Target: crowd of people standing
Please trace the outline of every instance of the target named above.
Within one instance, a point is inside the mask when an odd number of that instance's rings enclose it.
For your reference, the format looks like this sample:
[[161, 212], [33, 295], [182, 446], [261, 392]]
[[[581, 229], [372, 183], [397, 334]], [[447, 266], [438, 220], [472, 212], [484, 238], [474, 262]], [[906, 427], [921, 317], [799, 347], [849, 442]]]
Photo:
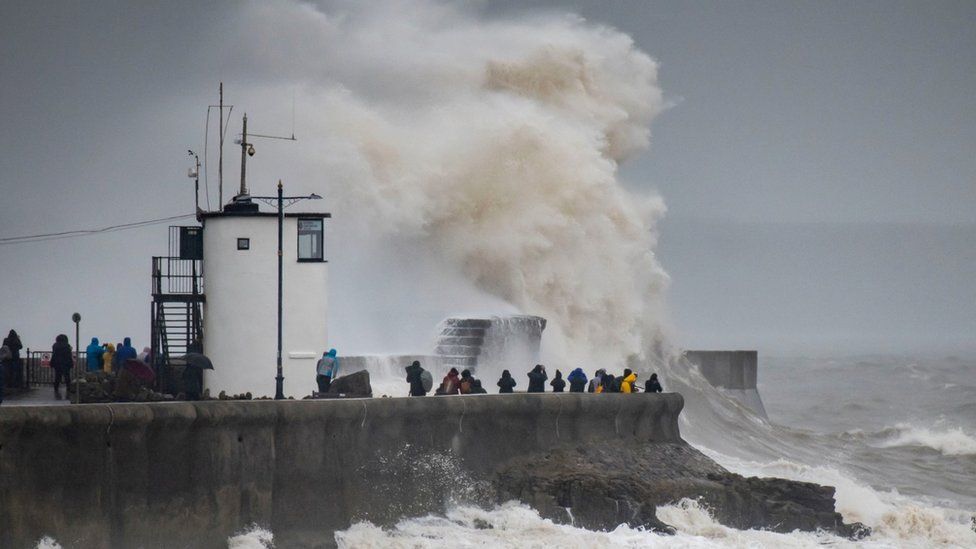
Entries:
[[[629, 369], [625, 369], [622, 376], [614, 376], [602, 368], [596, 371], [592, 379], [588, 379], [582, 368], [576, 368], [564, 379], [561, 371], [557, 369], [549, 384], [552, 393], [566, 392], [568, 380], [569, 392], [579, 393], [586, 392], [598, 394], [607, 393], [633, 393], [640, 392], [637, 373]], [[479, 379], [475, 378], [469, 368], [460, 371], [452, 366], [433, 394], [440, 395], [482, 394], [487, 393]], [[415, 361], [406, 368], [406, 380], [410, 387], [409, 392], [410, 396], [426, 396], [432, 386], [432, 376], [427, 370], [423, 369], [419, 361]], [[527, 373], [528, 383], [526, 393], [546, 393], [546, 382], [549, 378], [544, 365], [539, 364]], [[504, 370], [496, 384], [498, 388], [498, 394], [513, 393], [518, 384], [511, 374], [509, 370]], [[659, 393], [664, 391], [655, 372], [644, 384], [643, 392]]]
[[[140, 354], [131, 344], [131, 339], [127, 336], [117, 346], [110, 343], [100, 344], [98, 338], [94, 337], [86, 348], [84, 361], [88, 372], [100, 371], [109, 372], [119, 372], [126, 360], [135, 359], [151, 365], [151, 350], [146, 346]], [[16, 331], [11, 329], [0, 347], [0, 403], [3, 403], [4, 391], [6, 383], [13, 387], [24, 387], [24, 364], [21, 357], [22, 341]], [[63, 382], [66, 387], [75, 364], [74, 351], [66, 334], [58, 334], [51, 348], [50, 366], [54, 373], [53, 383], [55, 395], [60, 398], [60, 387]]]

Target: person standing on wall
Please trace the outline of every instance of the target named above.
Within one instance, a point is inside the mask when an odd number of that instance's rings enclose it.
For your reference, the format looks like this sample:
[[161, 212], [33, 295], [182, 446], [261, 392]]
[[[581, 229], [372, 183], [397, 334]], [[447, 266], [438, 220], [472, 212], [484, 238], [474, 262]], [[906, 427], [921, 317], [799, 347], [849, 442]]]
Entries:
[[425, 371], [422, 367], [419, 361], [415, 360], [412, 364], [406, 367], [406, 381], [410, 386], [409, 395], [413, 397], [420, 397], [425, 396], [432, 382], [432, 378], [429, 373], [427, 376], [430, 380], [430, 384], [425, 387], [424, 376]]
[[497, 385], [499, 388], [499, 393], [513, 393], [513, 388], [517, 385], [516, 381], [512, 377], [508, 369], [504, 370], [500, 379], [498, 380]]
[[575, 368], [569, 375], [567, 378], [570, 384], [570, 392], [577, 392], [581, 393], [585, 390], [587, 382], [587, 378], [582, 368]]
[[564, 392], [566, 383], [562, 376], [561, 370], [557, 369], [554, 377], [550, 384], [552, 387], [552, 392], [559, 393]]
[[528, 393], [540, 393], [545, 392], [545, 382], [548, 378], [544, 365], [538, 364], [526, 375], [529, 377], [529, 384], [527, 390]]
[[318, 385], [319, 393], [324, 394], [328, 392], [331, 382], [335, 378], [338, 368], [337, 350], [333, 348], [323, 354], [322, 358], [318, 362], [316, 368], [316, 380]]
[[20, 358], [20, 351], [23, 347], [21, 340], [15, 330], [11, 329], [7, 337], [4, 339], [2, 344], [8, 347], [11, 357], [6, 361], [7, 367], [7, 371], [11, 378], [11, 385], [18, 388], [23, 386], [23, 372]]
[[101, 370], [103, 366], [103, 354], [105, 349], [99, 342], [98, 337], [93, 337], [90, 344], [86, 347], [86, 365], [87, 371], [91, 372]]
[[63, 380], [67, 389], [70, 379], [70, 373], [74, 364], [72, 352], [72, 348], [66, 334], [59, 334], [52, 346], [52, 352], [50, 361], [50, 365], [54, 370], [55, 374], [54, 381], [54, 389], [55, 397], [60, 400], [62, 395], [59, 392], [61, 379]]
[[0, 403], [2, 403], [4, 395], [5, 378], [6, 368], [5, 366], [11, 355], [9, 348], [5, 344], [0, 347]]
[[652, 373], [650, 377], [645, 384], [645, 392], [650, 393], [659, 393], [663, 392], [663, 388], [659, 382], [658, 377], [656, 373]]

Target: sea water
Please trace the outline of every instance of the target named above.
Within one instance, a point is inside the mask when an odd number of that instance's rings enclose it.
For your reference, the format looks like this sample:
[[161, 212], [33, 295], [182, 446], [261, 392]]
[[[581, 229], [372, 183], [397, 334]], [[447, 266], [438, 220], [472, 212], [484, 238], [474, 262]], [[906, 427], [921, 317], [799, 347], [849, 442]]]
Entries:
[[[860, 521], [874, 529], [870, 538], [855, 543], [823, 532], [778, 533], [734, 530], [714, 521], [706, 508], [688, 499], [658, 509], [659, 518], [677, 529], [677, 536], [666, 536], [622, 525], [610, 532], [596, 532], [551, 522], [525, 506], [513, 501], [488, 510], [458, 505], [442, 516], [406, 517], [390, 529], [362, 522], [334, 534], [339, 547], [821, 547], [976, 547], [976, 379], [976, 358], [943, 357], [937, 358], [876, 356], [845, 358], [762, 358], [759, 387], [770, 417], [768, 422], [752, 415], [710, 388], [685, 388], [687, 411], [681, 416], [682, 436], [731, 471], [749, 475], [787, 478], [836, 486], [836, 509], [848, 521]], [[697, 384], [699, 377], [670, 372], [676, 385]], [[394, 387], [395, 380], [383, 380], [384, 385]]]

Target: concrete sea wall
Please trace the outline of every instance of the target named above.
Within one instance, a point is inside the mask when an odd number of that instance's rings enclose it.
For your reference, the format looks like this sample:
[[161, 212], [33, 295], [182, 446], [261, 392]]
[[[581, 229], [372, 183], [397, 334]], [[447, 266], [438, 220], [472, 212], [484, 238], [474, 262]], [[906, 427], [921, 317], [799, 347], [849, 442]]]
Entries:
[[520, 455], [563, 447], [604, 446], [620, 439], [652, 443], [680, 441], [677, 419], [684, 402], [679, 394], [656, 395], [525, 394], [383, 399], [120, 404], [49, 407], [0, 408], [0, 547], [29, 547], [46, 534], [68, 547], [224, 547], [228, 536], [253, 523], [273, 530], [278, 547], [331, 545], [331, 532], [361, 518], [385, 524], [401, 517], [439, 511], [450, 499], [478, 499], [478, 481]]
[[690, 362], [697, 365], [701, 373], [712, 385], [723, 389], [726, 394], [735, 399], [761, 417], [768, 417], [757, 388], [758, 368], [758, 352], [754, 350], [719, 351], [689, 350], [684, 352], [684, 356]]

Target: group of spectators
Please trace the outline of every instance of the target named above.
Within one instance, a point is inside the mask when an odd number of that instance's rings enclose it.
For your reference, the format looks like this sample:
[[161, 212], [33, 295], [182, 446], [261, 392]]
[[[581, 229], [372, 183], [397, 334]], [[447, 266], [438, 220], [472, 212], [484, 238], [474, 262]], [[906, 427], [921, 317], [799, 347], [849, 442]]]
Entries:
[[[610, 393], [634, 393], [640, 391], [637, 381], [637, 373], [625, 368], [622, 376], [614, 376], [602, 368], [596, 371], [592, 379], [588, 379], [582, 368], [575, 368], [565, 380], [558, 368], [549, 384], [555, 393], [566, 392], [568, 380], [569, 392]], [[434, 395], [482, 394], [487, 393], [480, 380], [474, 377], [471, 371], [467, 369], [460, 371], [452, 367], [444, 377], [435, 391]], [[406, 380], [410, 387], [410, 396], [425, 396], [432, 387], [432, 375], [422, 367], [419, 361], [414, 361], [411, 365], [406, 367]], [[528, 381], [527, 393], [546, 393], [546, 382], [549, 378], [544, 365], [539, 364], [527, 373]], [[498, 393], [513, 393], [517, 383], [508, 370], [504, 370], [496, 384], [499, 388]], [[663, 392], [655, 372], [645, 383], [643, 390], [647, 392]]]
[[[110, 343], [100, 344], [98, 338], [93, 337], [86, 350], [86, 369], [90, 372], [95, 371], [118, 372], [127, 360], [133, 359], [140, 360], [148, 364], [152, 362], [148, 346], [139, 354], [132, 345], [129, 337], [124, 338], [123, 342], [114, 345]], [[12, 328], [0, 347], [0, 404], [3, 400], [5, 383], [9, 380], [11, 386], [24, 387], [24, 366], [20, 355], [23, 345], [17, 332]], [[74, 352], [67, 335], [59, 333], [56, 337], [51, 349], [50, 366], [54, 372], [54, 389], [56, 397], [60, 397], [60, 387], [62, 382], [67, 386], [74, 363]]]

